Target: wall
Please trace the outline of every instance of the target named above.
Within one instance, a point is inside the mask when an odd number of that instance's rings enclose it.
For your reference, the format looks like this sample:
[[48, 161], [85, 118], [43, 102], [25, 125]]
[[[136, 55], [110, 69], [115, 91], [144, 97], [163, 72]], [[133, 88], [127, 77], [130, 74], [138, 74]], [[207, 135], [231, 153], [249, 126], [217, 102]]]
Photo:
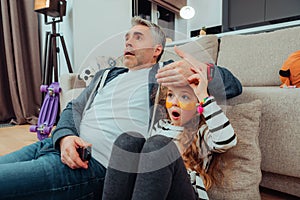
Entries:
[[[58, 25], [57, 32], [63, 34], [66, 42], [68, 52], [74, 72], [78, 72], [81, 65], [95, 47], [103, 47], [104, 52], [102, 55], [108, 54], [109, 56], [113, 51], [118, 57], [122, 52], [124, 47], [119, 44], [123, 44], [124, 32], [127, 31], [130, 26], [130, 21], [132, 9], [132, 1], [130, 0], [67, 0], [67, 11], [66, 15], [63, 19], [63, 22]], [[62, 48], [59, 58], [60, 74], [68, 73], [68, 70]], [[45, 31], [52, 29], [50, 25], [42, 25], [42, 41], [44, 47], [45, 35]], [[41, 23], [43, 24], [43, 17]]]
[[189, 21], [188, 26], [188, 30], [191, 31], [201, 29], [203, 26], [208, 27], [212, 27], [222, 25], [222, 0], [188, 0], [187, 3], [195, 9], [195, 16]]
[[[116, 55], [120, 55], [124, 47], [119, 45], [115, 40], [109, 39], [114, 35], [119, 34], [119, 37], [115, 38], [119, 40], [124, 38], [121, 32], [127, 31], [130, 26], [130, 21], [132, 9], [132, 0], [75, 0], [73, 7], [73, 19], [74, 33], [73, 31], [74, 63], [77, 70], [91, 51], [99, 44], [104, 43], [103, 47], [105, 48], [105, 52], [117, 52]], [[109, 45], [107, 43], [108, 38], [111, 42], [116, 42]]]
[[[64, 36], [72, 66], [74, 72], [78, 72], [83, 63], [86, 63], [86, 58], [91, 56], [91, 51], [95, 51], [96, 47], [99, 55], [121, 56], [124, 47], [123, 44], [124, 34], [130, 26], [130, 20], [132, 12], [132, 0], [67, 0], [67, 11], [66, 15], [63, 19], [63, 22], [59, 24], [57, 29], [59, 33], [63, 34]], [[176, 22], [176, 31], [180, 35], [188, 37], [190, 36], [190, 31], [200, 29], [203, 25], [208, 27], [221, 25], [222, 7], [222, 0], [188, 0], [187, 3], [195, 8], [196, 12], [195, 17], [188, 21], [177, 17]], [[60, 74], [68, 73], [68, 69], [65, 60], [62, 48], [60, 48], [61, 50], [59, 58]], [[42, 28], [43, 34], [42, 39], [42, 43], [44, 43], [44, 32], [51, 29], [51, 25], [43, 25]], [[180, 40], [184, 38], [176, 38]]]

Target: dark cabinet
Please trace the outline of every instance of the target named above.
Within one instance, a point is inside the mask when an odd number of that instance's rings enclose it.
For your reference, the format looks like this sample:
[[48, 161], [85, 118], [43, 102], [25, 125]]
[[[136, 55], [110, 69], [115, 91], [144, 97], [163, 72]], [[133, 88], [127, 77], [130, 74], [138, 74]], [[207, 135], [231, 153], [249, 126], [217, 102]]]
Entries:
[[292, 17], [300, 15], [300, 0], [266, 0], [266, 4], [265, 21], [276, 20], [284, 18]]
[[259, 24], [266, 24], [273, 20], [278, 20], [291, 17], [300, 16], [300, 0], [223, 0], [223, 4], [222, 25], [223, 32], [230, 30], [234, 30], [243, 27], [249, 27]]
[[228, 15], [228, 23], [230, 27], [240, 26], [261, 22], [264, 20], [264, 8], [265, 0], [229, 0], [228, 3], [229, 10]]

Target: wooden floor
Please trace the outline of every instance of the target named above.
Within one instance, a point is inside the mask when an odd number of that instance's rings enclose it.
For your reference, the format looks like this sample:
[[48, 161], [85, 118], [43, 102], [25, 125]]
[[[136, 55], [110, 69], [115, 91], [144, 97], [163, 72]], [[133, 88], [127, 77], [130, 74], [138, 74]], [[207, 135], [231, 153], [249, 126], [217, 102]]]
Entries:
[[33, 143], [38, 140], [35, 133], [30, 132], [29, 129], [30, 125], [23, 125], [21, 126], [17, 126], [0, 128], [0, 155], [2, 155], [16, 150], [26, 145]]
[[[29, 131], [29, 125], [23, 125], [21, 126], [17, 126], [0, 128], [0, 156], [19, 149], [25, 145], [31, 144], [32, 143], [38, 140], [36, 136], [36, 133], [33, 133]], [[293, 200], [300, 199], [286, 194], [271, 190], [265, 188], [261, 188], [261, 199], [264, 200]]]

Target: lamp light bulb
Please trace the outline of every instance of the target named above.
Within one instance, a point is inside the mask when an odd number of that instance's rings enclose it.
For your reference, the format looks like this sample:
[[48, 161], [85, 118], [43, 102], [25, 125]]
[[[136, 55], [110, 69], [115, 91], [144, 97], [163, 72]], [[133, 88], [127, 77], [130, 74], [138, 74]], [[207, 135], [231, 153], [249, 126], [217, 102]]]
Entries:
[[189, 6], [185, 6], [181, 8], [180, 11], [180, 16], [184, 19], [190, 19], [194, 17], [195, 13], [195, 9], [193, 7]]

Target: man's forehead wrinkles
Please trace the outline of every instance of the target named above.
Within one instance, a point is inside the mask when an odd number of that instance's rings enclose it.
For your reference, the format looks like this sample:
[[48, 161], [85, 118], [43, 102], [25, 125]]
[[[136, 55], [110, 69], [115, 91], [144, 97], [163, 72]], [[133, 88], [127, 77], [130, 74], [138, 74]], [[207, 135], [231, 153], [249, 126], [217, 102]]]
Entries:
[[136, 35], [144, 35], [144, 33], [140, 31], [130, 31], [126, 33], [125, 36], [127, 36], [131, 34]]

